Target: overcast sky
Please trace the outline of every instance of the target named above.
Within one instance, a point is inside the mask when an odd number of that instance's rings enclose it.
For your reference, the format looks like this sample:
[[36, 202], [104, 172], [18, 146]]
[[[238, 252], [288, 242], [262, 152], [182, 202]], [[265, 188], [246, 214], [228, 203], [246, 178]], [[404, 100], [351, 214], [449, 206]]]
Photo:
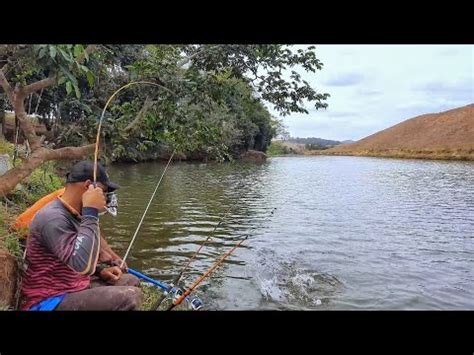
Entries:
[[[410, 118], [421, 114], [444, 111], [474, 102], [474, 46], [470, 45], [461, 46], [455, 45], [438, 46], [434, 45], [316, 45], [316, 55], [324, 64], [323, 69], [315, 73], [307, 73], [300, 69], [296, 70], [319, 92], [330, 94], [328, 109], [315, 110], [311, 105], [306, 104], [309, 114], [293, 114], [283, 119], [292, 137], [315, 137], [338, 140], [357, 140]], [[278, 117], [278, 113], [268, 105], [271, 112]]]

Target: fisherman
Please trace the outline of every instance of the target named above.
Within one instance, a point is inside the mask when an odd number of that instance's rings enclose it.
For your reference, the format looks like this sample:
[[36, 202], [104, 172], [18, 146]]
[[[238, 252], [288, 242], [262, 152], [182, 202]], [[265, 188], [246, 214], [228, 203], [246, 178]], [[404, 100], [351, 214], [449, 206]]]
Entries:
[[27, 268], [23, 278], [21, 287], [22, 301], [21, 310], [136, 310], [141, 306], [142, 294], [138, 287], [139, 281], [135, 276], [125, 273], [126, 265], [120, 270], [121, 260], [106, 243], [99, 230], [99, 214], [105, 211], [106, 201], [106, 194], [115, 191], [119, 186], [111, 182], [104, 168], [97, 163], [97, 181], [95, 187], [93, 181], [94, 162], [82, 161], [72, 167], [68, 174], [64, 192], [48, 203], [35, 214], [29, 228], [26, 249], [26, 260]]

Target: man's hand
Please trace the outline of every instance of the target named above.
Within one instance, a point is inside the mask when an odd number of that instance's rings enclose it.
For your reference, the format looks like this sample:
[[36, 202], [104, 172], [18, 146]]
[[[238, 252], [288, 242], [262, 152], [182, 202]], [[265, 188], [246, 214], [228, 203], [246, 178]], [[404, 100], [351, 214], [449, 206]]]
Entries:
[[[120, 259], [114, 259], [111, 263], [111, 264], [117, 266], [118, 268], [122, 264], [122, 260]], [[120, 269], [124, 272], [127, 272], [128, 270], [128, 266], [125, 261], [124, 264], [122, 268]]]
[[83, 193], [82, 198], [82, 203], [83, 207], [90, 207], [95, 208], [100, 212], [104, 211], [105, 209], [106, 201], [104, 193], [102, 189], [98, 187], [94, 188], [92, 184], [89, 186], [87, 191]]
[[110, 284], [116, 284], [114, 283], [121, 278], [122, 272], [119, 267], [115, 266], [112, 267], [106, 268], [104, 268], [100, 273], [100, 278]]

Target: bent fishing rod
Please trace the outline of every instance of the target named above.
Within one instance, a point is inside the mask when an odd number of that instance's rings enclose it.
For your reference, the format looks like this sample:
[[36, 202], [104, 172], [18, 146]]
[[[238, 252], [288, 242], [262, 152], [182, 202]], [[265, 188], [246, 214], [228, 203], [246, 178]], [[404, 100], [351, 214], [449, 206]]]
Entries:
[[[147, 81], [136, 81], [128, 83], [122, 86], [118, 89], [110, 96], [105, 105], [102, 111], [99, 121], [97, 132], [95, 145], [94, 160], [93, 181], [93, 185], [96, 186], [97, 182], [97, 177], [98, 159], [100, 136], [101, 132], [102, 124], [107, 108], [117, 94], [123, 90], [133, 85], [149, 85], [159, 87], [166, 90], [174, 95], [177, 95], [167, 88], [162, 85], [153, 82]], [[140, 221], [129, 245], [126, 253], [121, 263], [120, 268], [123, 268], [126, 259], [136, 238], [136, 237], [147, 212], [156, 193], [166, 171], [175, 153], [176, 148], [171, 155], [169, 160], [153, 193], [148, 204]]]
[[122, 86], [113, 93], [109, 98], [106, 103], [104, 107], [101, 115], [99, 121], [97, 132], [95, 145], [94, 160], [94, 165], [93, 178], [94, 186], [96, 185], [97, 175], [98, 154], [99, 150], [100, 135], [103, 121], [107, 108], [117, 94], [121, 91], [133, 85], [149, 85], [159, 87], [166, 90], [174, 95], [176, 95], [174, 92], [162, 85], [153, 82], [147, 81], [135, 81], [129, 83]]

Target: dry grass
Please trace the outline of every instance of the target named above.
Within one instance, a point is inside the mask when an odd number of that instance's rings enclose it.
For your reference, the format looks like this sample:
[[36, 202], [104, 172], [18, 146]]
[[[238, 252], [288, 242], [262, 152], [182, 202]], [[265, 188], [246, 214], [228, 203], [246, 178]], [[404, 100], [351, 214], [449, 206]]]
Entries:
[[18, 271], [17, 262], [16, 258], [9, 253], [5, 249], [0, 249], [0, 307], [4, 309], [7, 307], [14, 307], [15, 305], [17, 287], [18, 275]]
[[347, 155], [426, 159], [474, 160], [474, 103], [463, 107], [436, 114], [429, 114], [416, 117], [374, 134], [354, 143], [337, 146], [326, 151], [310, 153], [316, 155]]

